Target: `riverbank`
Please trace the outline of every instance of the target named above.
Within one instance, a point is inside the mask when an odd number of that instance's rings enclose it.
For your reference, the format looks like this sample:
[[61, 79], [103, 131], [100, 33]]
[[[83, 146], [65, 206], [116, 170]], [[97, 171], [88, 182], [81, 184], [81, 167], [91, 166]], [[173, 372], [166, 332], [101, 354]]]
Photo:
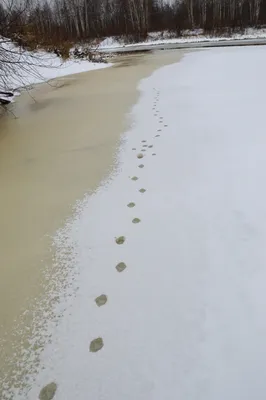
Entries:
[[0, 183], [3, 190], [0, 198], [1, 216], [0, 241], [2, 247], [0, 257], [1, 268], [0, 285], [0, 372], [1, 399], [10, 399], [11, 387], [19, 389], [26, 385], [27, 379], [37, 371], [39, 355], [44, 345], [50, 339], [44, 335], [48, 324], [56, 324], [63, 310], [55, 311], [59, 291], [63, 289], [67, 279], [62, 264], [57, 265], [52, 248], [52, 237], [59, 228], [63, 226], [71, 215], [77, 200], [82, 198], [87, 193], [93, 193], [101, 181], [109, 176], [111, 170], [115, 168], [116, 154], [119, 146], [120, 136], [129, 126], [131, 122], [128, 113], [132, 105], [137, 101], [138, 95], [137, 86], [140, 79], [150, 75], [154, 70], [163, 65], [178, 61], [182, 55], [177, 51], [160, 53], [137, 55], [120, 58], [118, 63], [111, 68], [65, 77], [49, 85], [39, 85], [30, 92], [31, 98], [25, 92], [14, 106], [16, 119], [6, 116], [1, 119], [0, 158]]
[[100, 41], [97, 40], [97, 45], [94, 43], [96, 49], [102, 52], [109, 53], [161, 49], [197, 48], [206, 47], [219, 47], [253, 45], [266, 44], [266, 30], [263, 28], [259, 29], [249, 28], [238, 32], [231, 32], [229, 30], [219, 34], [214, 32], [209, 34], [200, 29], [182, 31], [179, 36], [173, 32], [168, 31], [154, 32], [149, 32], [146, 39], [142, 41], [134, 41], [134, 37], [121, 36], [113, 37], [108, 37]]
[[[29, 88], [38, 83], [43, 83], [47, 81], [69, 75], [105, 68], [111, 66], [102, 56], [95, 54], [91, 54], [91, 60], [88, 54], [81, 59], [78, 54], [69, 53], [67, 59], [62, 58], [59, 52], [49, 52], [44, 49], [27, 50], [16, 43], [7, 38], [0, 37], [0, 50], [6, 57], [2, 63], [4, 72], [0, 77], [0, 101], [1, 99], [1, 91], [16, 92], [18, 95], [18, 89]], [[7, 97], [3, 97], [4, 102]], [[11, 103], [14, 99], [10, 99]]]

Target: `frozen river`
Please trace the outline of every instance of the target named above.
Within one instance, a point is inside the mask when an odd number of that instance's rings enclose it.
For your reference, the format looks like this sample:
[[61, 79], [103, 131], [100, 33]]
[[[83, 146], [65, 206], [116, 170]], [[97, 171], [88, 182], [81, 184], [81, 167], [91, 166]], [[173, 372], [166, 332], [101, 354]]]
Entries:
[[131, 126], [123, 136], [114, 173], [102, 183], [95, 194], [88, 196], [79, 204], [76, 214], [56, 237], [57, 256], [68, 271], [68, 280], [75, 282], [67, 288], [60, 305], [64, 315], [51, 331], [51, 339], [41, 355], [41, 367], [26, 399], [36, 400], [42, 388], [51, 383], [57, 400], [137, 400], [251, 400], [264, 400], [266, 395], [266, 291], [266, 198], [265, 77], [266, 47], [250, 47], [205, 50], [188, 54], [178, 63], [162, 67], [140, 83], [141, 97], [131, 111]]

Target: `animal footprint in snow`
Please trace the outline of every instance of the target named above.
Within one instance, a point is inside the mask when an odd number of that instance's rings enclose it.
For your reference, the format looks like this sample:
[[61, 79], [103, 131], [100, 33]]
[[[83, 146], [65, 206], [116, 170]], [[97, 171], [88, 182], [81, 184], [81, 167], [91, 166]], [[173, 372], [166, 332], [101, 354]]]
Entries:
[[131, 178], [131, 180], [136, 181], [139, 179], [138, 177], [134, 176]]
[[144, 168], [144, 166], [145, 165], [141, 164], [137, 167], [142, 168]]
[[57, 384], [54, 382], [52, 382], [42, 388], [39, 395], [39, 399], [42, 400], [51, 400], [54, 398], [57, 388]]
[[127, 206], [127, 207], [131, 208], [135, 207], [135, 203], [134, 202], [130, 202]]
[[146, 189], [142, 188], [138, 191], [141, 193], [145, 193], [146, 191]]
[[116, 267], [117, 271], [119, 272], [123, 272], [126, 268], [127, 267], [125, 263], [123, 262], [121, 262], [117, 264]]
[[152, 145], [147, 146], [150, 148], [151, 148], [154, 146]]
[[133, 151], [137, 150], [135, 149], [137, 148], [132, 148]]
[[91, 341], [90, 346], [90, 352], [97, 352], [102, 349], [104, 345], [103, 340], [100, 336], [99, 338], [97, 338]]
[[106, 304], [107, 300], [107, 296], [103, 294], [99, 296], [95, 299], [95, 301], [98, 306], [99, 307], [100, 307]]
[[115, 239], [116, 243], [120, 245], [124, 243], [126, 239], [124, 236], [119, 236], [121, 237], [118, 237]]
[[154, 137], [160, 137], [160, 135], [158, 134]]
[[156, 154], [157, 153], [153, 153], [152, 156], [155, 156]]
[[140, 153], [137, 155], [137, 159], [138, 158], [140, 159], [144, 157], [144, 155]]
[[136, 224], [142, 221], [138, 218], [134, 218], [132, 221], [132, 223]]

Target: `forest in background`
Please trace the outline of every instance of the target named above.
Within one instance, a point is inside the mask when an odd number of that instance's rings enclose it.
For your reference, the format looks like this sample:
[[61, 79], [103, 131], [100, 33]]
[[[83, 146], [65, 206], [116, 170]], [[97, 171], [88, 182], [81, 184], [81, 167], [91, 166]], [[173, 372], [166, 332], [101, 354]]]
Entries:
[[21, 45], [25, 44], [34, 47], [38, 45], [57, 45], [61, 43], [71, 43], [81, 41], [89, 41], [96, 38], [125, 35], [131, 41], [144, 40], [148, 32], [168, 30], [176, 36], [180, 36], [183, 30], [202, 28], [206, 33], [219, 34], [229, 34], [235, 31], [240, 31], [248, 27], [256, 27], [266, 24], [266, 0], [173, 0], [168, 2], [163, 0], [20, 0], [4, 0], [0, 7], [0, 35], [16, 40]]

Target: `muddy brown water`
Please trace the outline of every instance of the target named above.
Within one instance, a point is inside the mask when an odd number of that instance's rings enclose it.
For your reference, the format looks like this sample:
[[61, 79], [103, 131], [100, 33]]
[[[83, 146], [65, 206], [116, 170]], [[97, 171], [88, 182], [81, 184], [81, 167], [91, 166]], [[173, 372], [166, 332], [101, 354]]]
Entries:
[[138, 97], [137, 85], [141, 79], [148, 76], [158, 67], [179, 61], [182, 56], [180, 51], [159, 52], [124, 56], [114, 60], [114, 67], [66, 77], [48, 84], [39, 85], [28, 94], [24, 93], [13, 107], [13, 111], [17, 118], [7, 115], [0, 119], [0, 182], [1, 188], [0, 205], [1, 215], [0, 240], [0, 399], [5, 398], [3, 387], [11, 383], [19, 387], [20, 383], [14, 380], [14, 371], [19, 368], [14, 361], [14, 355], [19, 357], [19, 348], [27, 344], [27, 336], [32, 333], [30, 318], [25, 316], [24, 311], [29, 309], [45, 291], [43, 272], [44, 265], [52, 266], [51, 237], [64, 223], [71, 214], [76, 200], [82, 198], [85, 193], [95, 190], [102, 179], [108, 175], [113, 167], [115, 153], [119, 143], [120, 135], [128, 128], [129, 121], [127, 114]]

